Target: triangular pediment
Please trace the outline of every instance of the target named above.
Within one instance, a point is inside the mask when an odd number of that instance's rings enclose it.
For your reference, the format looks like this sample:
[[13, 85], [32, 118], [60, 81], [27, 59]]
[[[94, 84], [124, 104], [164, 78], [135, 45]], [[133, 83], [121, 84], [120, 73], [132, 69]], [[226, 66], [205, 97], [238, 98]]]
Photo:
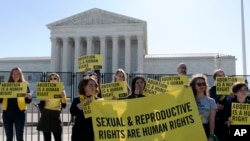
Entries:
[[59, 26], [84, 25], [90, 25], [107, 24], [120, 24], [139, 23], [144, 23], [145, 21], [133, 18], [118, 14], [103, 10], [95, 8], [92, 9], [81, 13], [80, 13], [64, 19], [57, 21], [47, 25], [49, 27], [55, 26]]

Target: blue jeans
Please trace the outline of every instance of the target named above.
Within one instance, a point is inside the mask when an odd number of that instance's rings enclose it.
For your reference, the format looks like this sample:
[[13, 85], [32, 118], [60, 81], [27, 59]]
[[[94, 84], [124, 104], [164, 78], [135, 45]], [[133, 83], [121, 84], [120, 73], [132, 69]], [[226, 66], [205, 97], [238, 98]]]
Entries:
[[25, 121], [25, 112], [23, 111], [3, 111], [3, 116], [2, 114], [3, 120], [3, 122], [7, 139], [7, 141], [13, 141], [13, 127], [15, 124], [15, 128], [16, 136], [17, 141], [24, 141], [23, 137]]

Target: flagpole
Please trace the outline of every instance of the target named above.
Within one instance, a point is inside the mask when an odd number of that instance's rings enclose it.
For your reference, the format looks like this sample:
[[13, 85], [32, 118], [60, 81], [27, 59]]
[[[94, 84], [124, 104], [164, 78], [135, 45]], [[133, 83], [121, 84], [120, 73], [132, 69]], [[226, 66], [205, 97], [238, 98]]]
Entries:
[[242, 50], [243, 64], [243, 75], [247, 75], [247, 70], [246, 59], [246, 55], [245, 40], [245, 35], [244, 20], [244, 7], [243, 0], [241, 0], [241, 15], [242, 29]]

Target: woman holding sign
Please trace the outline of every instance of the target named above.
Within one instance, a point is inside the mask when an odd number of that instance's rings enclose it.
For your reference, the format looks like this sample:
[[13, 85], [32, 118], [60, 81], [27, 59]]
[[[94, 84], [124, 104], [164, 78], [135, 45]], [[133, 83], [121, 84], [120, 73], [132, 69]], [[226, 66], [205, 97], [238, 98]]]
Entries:
[[[15, 129], [16, 137], [17, 141], [24, 141], [23, 136], [25, 121], [25, 112], [27, 108], [26, 104], [31, 103], [32, 99], [32, 95], [31, 95], [29, 87], [27, 87], [27, 92], [25, 95], [25, 97], [9, 98], [4, 98], [0, 100], [1, 104], [2, 102], [3, 115], [2, 113], [3, 123], [7, 139], [7, 141], [12, 141], [13, 139], [13, 127], [15, 124]], [[8, 82], [26, 82], [23, 74], [21, 69], [17, 67], [11, 70]]]
[[143, 91], [146, 85], [146, 81], [144, 77], [142, 75], [138, 75], [133, 78], [131, 86], [132, 86], [132, 90], [131, 94], [126, 98], [130, 99], [133, 98], [146, 97], [143, 95]]
[[[127, 89], [128, 95], [130, 94], [131, 90], [128, 84], [127, 83], [127, 76], [124, 70], [120, 68], [118, 69], [117, 70], [114, 75], [114, 80], [112, 81], [117, 82], [125, 81], [127, 85]], [[118, 99], [115, 97], [113, 97], [113, 99]]]
[[[61, 141], [62, 129], [61, 121], [60, 117], [61, 109], [66, 107], [66, 100], [67, 100], [65, 91], [62, 91], [61, 96], [61, 98], [55, 99], [48, 99], [40, 101], [39, 106], [41, 113], [41, 117], [38, 123], [37, 130], [43, 131], [44, 139], [44, 141], [51, 141], [51, 133], [53, 133], [54, 139], [56, 141]], [[57, 83], [61, 81], [60, 78], [60, 76], [56, 73], [51, 73], [48, 77], [47, 82], [53, 83]]]
[[[246, 108], [249, 106], [250, 102], [250, 97], [248, 96], [248, 92], [249, 90], [247, 84], [242, 82], [235, 82], [232, 87], [232, 91], [236, 96], [236, 97], [232, 99], [231, 103], [230, 103], [225, 107], [226, 109], [226, 113], [225, 120], [227, 124], [230, 129], [230, 136], [234, 137], [233, 136], [235, 133], [236, 129], [240, 129], [244, 128], [245, 129], [250, 129], [249, 125], [249, 121], [247, 121], [247, 119], [249, 116], [249, 108]], [[236, 122], [240, 123], [243, 126], [238, 125], [235, 123], [235, 125], [230, 125], [234, 122]], [[236, 104], [235, 105], [234, 107], [232, 103]], [[246, 105], [240, 105], [242, 104], [248, 104]], [[231, 113], [232, 111], [233, 109], [233, 113]], [[250, 130], [248, 130], [249, 133]], [[233, 120], [235, 121], [232, 121]], [[249, 138], [248, 139], [249, 141]]]
[[75, 98], [74, 99], [70, 108], [70, 111], [71, 115], [75, 117], [75, 122], [72, 128], [72, 132], [71, 141], [84, 141], [82, 140], [90, 141], [94, 141], [94, 133], [92, 123], [92, 118], [90, 117], [85, 117], [87, 116], [83, 113], [89, 111], [83, 111], [86, 109], [83, 109], [84, 107], [85, 106], [92, 102], [95, 98], [95, 95], [99, 92], [98, 85], [98, 84], [95, 78], [87, 76], [86, 76], [79, 82], [78, 87], [78, 92], [80, 96]]
[[190, 81], [190, 85], [193, 91], [197, 105], [198, 109], [203, 125], [206, 135], [209, 140], [213, 140], [214, 135], [215, 123], [215, 118], [217, 107], [217, 106], [214, 99], [208, 96], [208, 87], [207, 78], [205, 75], [201, 74], [195, 74], [197, 75], [193, 75]]

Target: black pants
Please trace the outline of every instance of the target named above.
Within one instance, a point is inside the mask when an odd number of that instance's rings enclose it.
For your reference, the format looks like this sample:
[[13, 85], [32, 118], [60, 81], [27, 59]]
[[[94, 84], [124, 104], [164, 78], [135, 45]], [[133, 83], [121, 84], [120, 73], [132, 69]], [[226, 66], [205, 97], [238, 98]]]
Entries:
[[223, 121], [216, 120], [215, 129], [215, 133], [218, 138], [219, 138], [219, 141], [228, 141], [229, 139], [229, 129], [226, 123], [225, 125]]
[[53, 133], [54, 139], [56, 141], [61, 141], [61, 132], [43, 132], [44, 137], [44, 141], [51, 141], [51, 133]]

